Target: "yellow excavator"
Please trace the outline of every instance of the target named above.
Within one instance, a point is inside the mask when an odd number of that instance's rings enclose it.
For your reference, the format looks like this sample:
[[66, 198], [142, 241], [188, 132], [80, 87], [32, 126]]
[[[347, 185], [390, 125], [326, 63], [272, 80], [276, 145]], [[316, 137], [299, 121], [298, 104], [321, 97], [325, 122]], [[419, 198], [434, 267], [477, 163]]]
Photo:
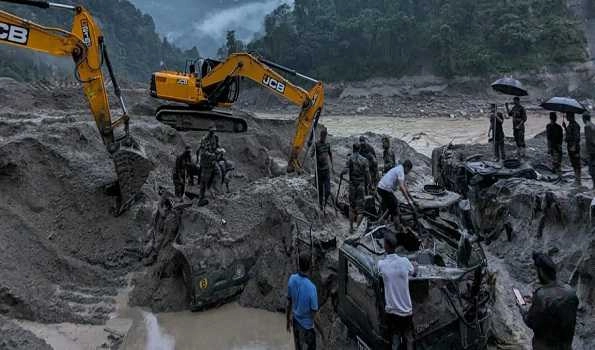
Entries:
[[[324, 102], [324, 90], [322, 82], [299, 73], [294, 70], [248, 53], [236, 53], [230, 55], [223, 61], [204, 59], [199, 65], [201, 70], [197, 71], [197, 61], [192, 62], [184, 72], [164, 71], [153, 73], [151, 81], [150, 92], [153, 97], [169, 101], [181, 103], [186, 105], [163, 105], [156, 110], [156, 118], [161, 122], [171, 126], [178, 130], [208, 130], [209, 126], [215, 124], [217, 131], [232, 132], [244, 132], [248, 129], [246, 121], [224, 110], [233, 104], [239, 96], [240, 78], [247, 78], [299, 106], [301, 110], [292, 142], [287, 171], [300, 170], [299, 155], [310, 135], [313, 126], [317, 124]], [[312, 88], [307, 90], [292, 83], [277, 72], [273, 68], [306, 80], [314, 84]]]
[[[81, 6], [74, 6], [43, 1], [23, 0], [0, 0], [4, 2], [38, 7], [43, 9], [56, 8], [72, 11], [74, 17], [71, 32], [60, 29], [45, 27], [21, 18], [4, 11], [0, 11], [0, 43], [33, 50], [57, 56], [67, 56], [73, 59], [76, 67], [75, 76], [82, 86], [100, 135], [114, 163], [118, 181], [115, 187], [117, 196], [116, 207], [116, 215], [120, 214], [128, 208], [143, 185], [153, 167], [152, 162], [147, 159], [142, 148], [130, 135], [127, 109], [109, 59], [108, 53], [101, 30], [89, 12]], [[116, 120], [112, 120], [102, 67], [105, 63], [122, 111], [122, 116]]]

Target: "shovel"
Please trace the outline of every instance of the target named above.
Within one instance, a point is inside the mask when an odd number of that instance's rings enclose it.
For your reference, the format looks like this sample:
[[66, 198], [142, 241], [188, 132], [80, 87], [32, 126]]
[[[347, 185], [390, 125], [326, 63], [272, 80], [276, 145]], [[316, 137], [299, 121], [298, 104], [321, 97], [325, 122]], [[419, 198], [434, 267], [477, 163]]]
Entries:
[[343, 175], [341, 173], [339, 185], [337, 191], [337, 193], [335, 199], [335, 213], [337, 216], [338, 212], [338, 199], [343, 179]]

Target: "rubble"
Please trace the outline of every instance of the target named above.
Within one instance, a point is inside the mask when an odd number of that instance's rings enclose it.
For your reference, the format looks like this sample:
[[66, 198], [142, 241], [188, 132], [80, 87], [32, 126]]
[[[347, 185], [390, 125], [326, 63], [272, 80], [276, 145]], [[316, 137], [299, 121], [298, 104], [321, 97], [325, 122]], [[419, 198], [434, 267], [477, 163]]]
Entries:
[[0, 349], [9, 350], [19, 350], [23, 349], [38, 350], [52, 350], [52, 347], [42, 340], [38, 338], [32, 333], [22, 328], [15, 323], [0, 315], [0, 333], [2, 336], [0, 339]]
[[[231, 193], [214, 194], [216, 199], [205, 207], [172, 201], [171, 208], [159, 212], [159, 204], [173, 189], [170, 172], [176, 155], [188, 144], [195, 150], [202, 134], [195, 132], [181, 134], [158, 124], [150, 114], [134, 117], [131, 132], [143, 145], [156, 167], [143, 188], [143, 194], [127, 213], [115, 219], [110, 211], [114, 201], [103, 189], [116, 178], [112, 164], [101, 143], [78, 88], [57, 93], [53, 90], [42, 91], [16, 82], [0, 81], [0, 89], [15, 88], [21, 98], [11, 98], [0, 110], [0, 190], [0, 241], [0, 321], [0, 327], [34, 349], [47, 348], [29, 334], [23, 333], [11, 318], [51, 323], [102, 324], [117, 311], [116, 294], [128, 282], [127, 276], [132, 273], [134, 286], [130, 302], [157, 311], [207, 308], [234, 299], [243, 305], [274, 311], [284, 310], [287, 276], [295, 270], [296, 251], [311, 251], [315, 262], [314, 278], [320, 290], [321, 312], [327, 333], [328, 349], [349, 349], [348, 331], [336, 313], [339, 250], [347, 236], [347, 221], [329, 207], [327, 218], [319, 216], [312, 174], [285, 176], [284, 166], [295, 121], [263, 120], [247, 115], [250, 131], [245, 134], [221, 134], [219, 140], [236, 166], [231, 177]], [[577, 287], [582, 302], [575, 346], [579, 349], [593, 348], [593, 234], [590, 227], [592, 193], [549, 178], [545, 157], [531, 157], [529, 164], [537, 176], [528, 179], [512, 174], [479, 182], [483, 186], [467, 193], [463, 186], [450, 188], [470, 197], [474, 222], [483, 233], [501, 224], [504, 218], [512, 230], [511, 242], [502, 234], [483, 243], [490, 274], [487, 280], [496, 289], [493, 341], [501, 343], [526, 344], [531, 335], [521, 322], [510, 294], [512, 286], [531, 293], [535, 282], [529, 257], [533, 249], [547, 250], [562, 267], [562, 277]], [[390, 140], [401, 160], [410, 158], [414, 165], [410, 186], [423, 196], [422, 186], [431, 183], [432, 162], [399, 139]], [[334, 137], [330, 131], [337, 173], [341, 172], [356, 137]], [[461, 160], [478, 152], [486, 165], [491, 157], [489, 145], [455, 147], [452, 168], [458, 171]], [[437, 105], [443, 111], [478, 109], [483, 102], [451, 109], [441, 97], [423, 95], [421, 104], [430, 117]], [[566, 226], [545, 215], [546, 193], [553, 193], [553, 207], [558, 206]], [[142, 90], [135, 97], [135, 111], [149, 113], [152, 105]], [[370, 101], [387, 109], [403, 108], [411, 98], [405, 96], [396, 107], [377, 98]], [[543, 152], [544, 140], [539, 138], [529, 141], [529, 154]], [[368, 105], [369, 100], [350, 99], [347, 107]], [[380, 135], [366, 134], [380, 152]], [[207, 292], [220, 281], [225, 293]], [[537, 230], [545, 216], [543, 235], [538, 239]], [[332, 195], [337, 193], [339, 180], [334, 176]], [[313, 164], [311, 158], [306, 156], [306, 170]], [[411, 102], [416, 115], [421, 108]], [[206, 276], [206, 288], [200, 289]]]
[[560, 179], [551, 172], [543, 138], [539, 136], [527, 142], [531, 150], [528, 160], [519, 167], [525, 171], [512, 172], [494, 168], [484, 174], [472, 174], [473, 165], [479, 163], [490, 164], [491, 150], [488, 145], [444, 146], [433, 153], [434, 174], [438, 182], [451, 189], [467, 195], [471, 203], [473, 224], [485, 241], [489, 267], [497, 276], [497, 297], [495, 341], [509, 344], [511, 338], [521, 342], [531, 338], [531, 333], [520, 320], [511, 292], [512, 287], [519, 288], [524, 295], [530, 295], [537, 286], [531, 256], [533, 250], [548, 253], [558, 265], [559, 279], [574, 286], [579, 293], [582, 310], [579, 316], [573, 349], [591, 349], [595, 344], [593, 337], [594, 315], [591, 291], [594, 285], [592, 281], [593, 272], [590, 264], [595, 236], [590, 218], [593, 192], [587, 188], [576, 188], [573, 184], [572, 171], [565, 166], [566, 176]]

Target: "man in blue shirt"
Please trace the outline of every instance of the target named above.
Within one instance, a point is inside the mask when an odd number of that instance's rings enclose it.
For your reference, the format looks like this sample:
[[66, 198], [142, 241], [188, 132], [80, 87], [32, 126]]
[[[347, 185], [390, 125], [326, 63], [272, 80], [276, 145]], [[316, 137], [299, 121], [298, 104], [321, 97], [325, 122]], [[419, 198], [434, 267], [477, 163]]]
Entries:
[[318, 310], [319, 307], [316, 287], [308, 277], [310, 270], [310, 255], [300, 255], [299, 260], [299, 272], [291, 275], [288, 281], [288, 303], [286, 312], [287, 316], [287, 331], [290, 332], [293, 326], [294, 339], [296, 350], [316, 350], [316, 335], [314, 329], [315, 325], [322, 336], [322, 333], [319, 325]]

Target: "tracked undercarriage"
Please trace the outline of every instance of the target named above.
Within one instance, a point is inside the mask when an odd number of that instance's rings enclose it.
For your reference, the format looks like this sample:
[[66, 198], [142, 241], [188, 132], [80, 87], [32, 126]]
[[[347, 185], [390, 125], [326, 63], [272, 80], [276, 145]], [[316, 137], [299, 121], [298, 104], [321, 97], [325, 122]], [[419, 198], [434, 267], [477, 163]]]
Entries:
[[241, 118], [234, 117], [232, 113], [228, 111], [218, 110], [201, 110], [190, 107], [177, 105], [165, 105], [158, 108], [156, 112], [156, 116], [157, 120], [164, 124], [168, 125], [180, 131], [208, 130], [210, 126], [214, 125], [218, 132], [228, 132], [241, 133], [247, 131], [247, 121]]

